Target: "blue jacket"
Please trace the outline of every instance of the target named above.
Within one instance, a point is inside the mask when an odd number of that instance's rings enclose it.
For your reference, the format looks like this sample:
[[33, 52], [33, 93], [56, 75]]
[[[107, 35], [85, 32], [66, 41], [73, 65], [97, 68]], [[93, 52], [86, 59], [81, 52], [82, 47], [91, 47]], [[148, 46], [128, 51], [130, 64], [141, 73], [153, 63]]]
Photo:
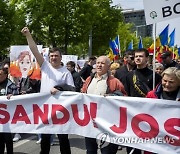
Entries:
[[6, 95], [10, 94], [17, 95], [19, 94], [17, 86], [10, 80], [8, 79], [7, 86], [6, 84], [6, 89], [5, 89], [6, 91]]

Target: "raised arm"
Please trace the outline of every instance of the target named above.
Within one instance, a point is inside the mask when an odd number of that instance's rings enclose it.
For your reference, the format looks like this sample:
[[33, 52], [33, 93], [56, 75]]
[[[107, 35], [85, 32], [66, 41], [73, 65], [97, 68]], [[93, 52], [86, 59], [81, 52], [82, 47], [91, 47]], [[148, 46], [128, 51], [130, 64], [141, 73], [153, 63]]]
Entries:
[[43, 57], [38, 50], [37, 46], [34, 40], [33, 39], [31, 34], [28, 28], [26, 27], [24, 27], [21, 31], [23, 34], [24, 36], [25, 34], [29, 47], [31, 50], [37, 61], [41, 68], [42, 63], [43, 65], [44, 59]]

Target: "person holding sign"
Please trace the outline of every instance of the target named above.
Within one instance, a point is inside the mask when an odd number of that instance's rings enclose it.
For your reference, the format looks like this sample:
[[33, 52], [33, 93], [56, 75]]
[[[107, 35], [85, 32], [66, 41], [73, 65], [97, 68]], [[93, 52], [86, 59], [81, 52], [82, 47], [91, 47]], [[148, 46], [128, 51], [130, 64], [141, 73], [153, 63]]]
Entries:
[[[146, 97], [149, 98], [164, 99], [169, 100], [173, 100], [180, 101], [180, 70], [179, 70], [175, 67], [170, 67], [163, 71], [162, 76], [162, 80], [161, 84], [160, 84], [153, 90], [149, 92], [148, 93]], [[145, 152], [145, 154], [153, 154], [150, 152]], [[178, 133], [177, 136], [178, 137], [179, 137]]]
[[[153, 89], [153, 71], [148, 68], [148, 64], [149, 52], [145, 49], [142, 48], [142, 49], [135, 50], [134, 55], [134, 61], [137, 67], [136, 69], [128, 73], [125, 80], [125, 90], [127, 91], [128, 95], [128, 96], [137, 97], [146, 97], [147, 93], [151, 90]], [[133, 154], [141, 154], [141, 151], [142, 150], [129, 147], [127, 147], [127, 153], [129, 153], [133, 152]], [[155, 80], [156, 85], [161, 82], [161, 76], [157, 74], [156, 73]]]
[[179, 70], [175, 67], [170, 67], [163, 71], [162, 76], [162, 80], [161, 84], [160, 84], [153, 90], [148, 93], [146, 97], [149, 98], [165, 99], [169, 100], [173, 100], [180, 101], [180, 70]]
[[[18, 93], [18, 89], [16, 85], [10, 80], [8, 78], [8, 70], [6, 67], [5, 69], [3, 65], [1, 66], [0, 67], [0, 96], [4, 96], [6, 95], [9, 100], [12, 95], [17, 95]], [[1, 131], [0, 136], [0, 154], [4, 154], [5, 148], [6, 145], [7, 154], [13, 154], [13, 143], [12, 134], [10, 133], [2, 133]], [[5, 127], [4, 129], [6, 129]]]
[[[123, 85], [117, 78], [113, 77], [109, 71], [110, 67], [110, 60], [108, 57], [104, 56], [101, 56], [97, 58], [96, 63], [96, 73], [95, 73], [88, 77], [82, 87], [81, 92], [89, 94], [104, 95], [102, 96], [111, 95], [121, 96], [126, 95], [126, 92]], [[97, 139], [85, 137], [85, 141], [87, 152], [87, 154], [97, 154], [98, 145], [96, 141], [96, 140]], [[106, 146], [103, 144], [100, 145], [100, 149], [102, 154], [116, 154], [118, 149], [118, 145], [110, 143]]]
[[[44, 60], [43, 56], [41, 54], [38, 50], [36, 43], [35, 43], [29, 30], [27, 27], [24, 27], [21, 32], [25, 35], [29, 46], [38, 63], [41, 68], [42, 75], [41, 78], [41, 84], [40, 93], [49, 92], [54, 95], [58, 92], [59, 92], [60, 89], [54, 87], [57, 87], [66, 85], [70, 87], [74, 87], [74, 84], [73, 79], [71, 74], [67, 69], [66, 67], [62, 66], [61, 65], [62, 55], [62, 51], [58, 48], [54, 48], [49, 51], [49, 62]], [[58, 138], [60, 143], [60, 150], [61, 154], [71, 154], [70, 145], [67, 134], [58, 134]], [[41, 147], [41, 154], [49, 154], [50, 150], [50, 140], [51, 134], [42, 134]]]

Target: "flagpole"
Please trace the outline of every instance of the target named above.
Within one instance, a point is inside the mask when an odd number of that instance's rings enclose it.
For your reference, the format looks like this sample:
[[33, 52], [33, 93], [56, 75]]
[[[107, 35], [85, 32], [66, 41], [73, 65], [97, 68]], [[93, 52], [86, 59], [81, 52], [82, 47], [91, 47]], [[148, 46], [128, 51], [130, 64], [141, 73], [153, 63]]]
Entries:
[[118, 34], [118, 39], [119, 45], [118, 43], [119, 52], [120, 58], [121, 56], [120, 43], [119, 36]]
[[155, 89], [155, 65], [156, 51], [156, 27], [157, 29], [156, 25], [157, 27], [156, 23], [153, 24], [154, 32], [154, 47], [153, 60], [153, 89]]
[[175, 58], [174, 55], [175, 54], [174, 51], [174, 45], [173, 48], [173, 60]]

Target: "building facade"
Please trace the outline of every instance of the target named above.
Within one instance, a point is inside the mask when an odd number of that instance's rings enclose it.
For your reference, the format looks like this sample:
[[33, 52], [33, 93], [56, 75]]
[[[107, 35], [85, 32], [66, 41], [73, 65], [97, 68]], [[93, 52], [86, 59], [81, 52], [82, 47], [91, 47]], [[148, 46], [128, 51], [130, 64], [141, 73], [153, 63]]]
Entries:
[[124, 18], [125, 22], [128, 23], [132, 23], [134, 24], [133, 31], [137, 32], [136, 33], [137, 38], [138, 36], [145, 37], [152, 37], [152, 33], [153, 29], [152, 31], [153, 26], [151, 25], [146, 25], [145, 16], [144, 10], [137, 10], [132, 9], [128, 10], [123, 10]]

